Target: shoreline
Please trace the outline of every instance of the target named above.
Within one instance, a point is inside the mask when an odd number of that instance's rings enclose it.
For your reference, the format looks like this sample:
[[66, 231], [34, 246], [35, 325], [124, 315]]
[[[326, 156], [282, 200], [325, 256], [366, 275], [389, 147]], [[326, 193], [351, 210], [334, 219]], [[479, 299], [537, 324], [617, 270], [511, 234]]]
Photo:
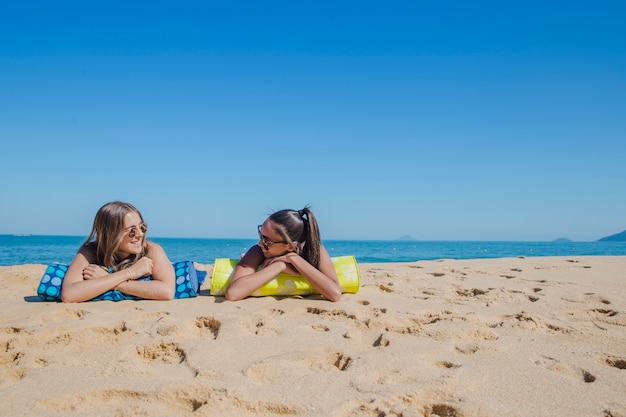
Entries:
[[[566, 261], [573, 262], [581, 258], [622, 258], [626, 259], [626, 254], [609, 255], [603, 254], [594, 254], [590, 255], [528, 255], [493, 257], [452, 258], [422, 259], [411, 261], [390, 261], [368, 262], [357, 261], [359, 267], [364, 266], [387, 265], [399, 265], [432, 262], [472, 262], [508, 260], [521, 259], [554, 259], [556, 260], [561, 259]], [[8, 265], [0, 265], [0, 274], [3, 268], [32, 267], [36, 268], [39, 267], [43, 268], [49, 265], [49, 263], [20, 263]], [[213, 263], [190, 261], [204, 271], [213, 267]], [[331, 254], [331, 256], [340, 256], [342, 255]], [[174, 263], [176, 260], [172, 260]]]
[[[361, 287], [357, 294], [346, 294], [335, 304], [318, 296], [249, 298], [235, 303], [209, 295], [205, 282], [199, 297], [184, 300], [99, 302], [68, 304], [39, 301], [35, 291], [46, 264], [28, 264], [0, 267], [0, 341], [5, 348], [0, 353], [0, 400], [7, 415], [102, 415], [102, 410], [124, 416], [154, 415], [327, 416], [519, 416], [571, 415], [626, 416], [626, 256], [539, 257], [448, 259], [410, 262], [360, 263]], [[197, 269], [210, 273], [213, 264], [196, 264]]]
[[[626, 256], [626, 244], [619, 242], [579, 242], [487, 241], [339, 241], [325, 240], [324, 244], [331, 256], [354, 255], [358, 262], [375, 263], [417, 262], [423, 260], [452, 259], [492, 259], [523, 256], [533, 257], [540, 256]], [[82, 242], [66, 238], [44, 237], [34, 236], [30, 239], [16, 238], [1, 241], [0, 265], [5, 266], [25, 264], [42, 264], [54, 262], [71, 263], [77, 249]], [[216, 258], [236, 258], [258, 242], [251, 240], [189, 239], [153, 239], [157, 243], [161, 244], [172, 262], [191, 260], [203, 264], [213, 264]]]

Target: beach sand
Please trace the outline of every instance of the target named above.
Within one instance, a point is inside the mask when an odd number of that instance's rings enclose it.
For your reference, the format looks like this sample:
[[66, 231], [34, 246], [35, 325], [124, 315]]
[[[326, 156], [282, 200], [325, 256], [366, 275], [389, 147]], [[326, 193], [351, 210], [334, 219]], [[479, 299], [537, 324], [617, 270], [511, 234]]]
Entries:
[[[331, 303], [318, 296], [249, 298], [235, 303], [209, 295], [206, 289], [195, 300], [96, 302], [65, 304], [40, 301], [35, 293], [45, 265], [0, 266], [0, 415], [5, 416], [430, 416], [581, 416], [626, 417], [626, 257], [544, 257], [534, 258], [423, 261], [412, 263], [360, 264], [361, 288], [357, 294], [345, 294], [339, 302]], [[198, 269], [212, 271], [212, 265], [196, 265]]]

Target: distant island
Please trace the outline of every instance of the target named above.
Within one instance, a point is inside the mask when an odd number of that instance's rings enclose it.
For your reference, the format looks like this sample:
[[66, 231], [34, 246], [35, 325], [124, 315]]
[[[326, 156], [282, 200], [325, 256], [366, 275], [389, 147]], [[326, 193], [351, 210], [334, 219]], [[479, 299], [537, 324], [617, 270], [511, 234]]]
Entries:
[[622, 242], [626, 241], [626, 230], [625, 230], [620, 233], [614, 234], [600, 239], [597, 241], [612, 242]]
[[[597, 241], [610, 242], [626, 242], [626, 229], [620, 233], [614, 234], [597, 240]], [[395, 239], [395, 241], [415, 241], [416, 239], [409, 235], [404, 235]], [[553, 240], [553, 242], [564, 243], [573, 242], [570, 238], [562, 237]]]

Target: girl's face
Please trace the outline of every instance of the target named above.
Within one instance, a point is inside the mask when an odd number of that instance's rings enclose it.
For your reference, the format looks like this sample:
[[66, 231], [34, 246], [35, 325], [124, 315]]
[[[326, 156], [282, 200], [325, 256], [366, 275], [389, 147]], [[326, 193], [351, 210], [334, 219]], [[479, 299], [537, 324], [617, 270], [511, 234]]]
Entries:
[[123, 258], [141, 253], [142, 248], [145, 238], [145, 234], [147, 230], [147, 225], [142, 222], [141, 218], [137, 212], [129, 212], [124, 217], [123, 238], [118, 250], [118, 254]]
[[283, 255], [291, 250], [291, 245], [283, 240], [282, 236], [276, 230], [276, 224], [272, 221], [268, 219], [262, 225], [258, 226], [259, 240], [258, 245], [261, 249], [265, 257], [268, 258]]

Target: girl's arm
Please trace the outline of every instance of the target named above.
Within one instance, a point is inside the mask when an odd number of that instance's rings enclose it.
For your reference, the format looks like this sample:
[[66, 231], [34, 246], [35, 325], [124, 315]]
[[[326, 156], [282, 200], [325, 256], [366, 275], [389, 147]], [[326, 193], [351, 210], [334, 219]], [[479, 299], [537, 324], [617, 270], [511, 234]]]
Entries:
[[262, 251], [258, 246], [254, 246], [242, 257], [235, 269], [225, 293], [225, 297], [231, 301], [241, 300], [249, 295], [266, 283], [273, 279], [282, 272], [284, 267], [279, 264], [268, 266], [258, 271], [256, 270], [265, 260]]
[[118, 271], [110, 274], [102, 270], [102, 276], [94, 279], [85, 279], [83, 276], [85, 268], [96, 262], [93, 249], [83, 246], [78, 251], [70, 265], [63, 280], [61, 295], [62, 301], [66, 303], [86, 301], [113, 289], [130, 278], [129, 272], [125, 270]]
[[316, 290], [326, 298], [334, 302], [339, 300], [342, 294], [342, 290], [332, 261], [326, 249], [322, 245], [320, 248], [320, 259], [319, 270], [313, 266], [298, 254], [291, 252], [279, 257], [272, 259], [271, 262], [285, 262], [292, 265]]
[[[175, 274], [172, 266], [164, 251], [159, 245], [149, 242], [147, 255], [139, 260], [129, 268], [111, 273], [102, 272], [94, 275], [89, 279], [85, 279], [84, 270], [96, 262], [95, 255], [92, 249], [84, 246], [79, 250], [69, 267], [63, 281], [61, 293], [62, 301], [67, 303], [87, 301], [110, 290], [116, 289], [128, 294], [148, 299], [160, 299], [167, 300], [172, 299], [175, 291]], [[154, 280], [148, 281], [136, 281], [137, 279], [151, 274]]]
[[[309, 282], [318, 292], [331, 301], [338, 301], [343, 294], [331, 259], [325, 248], [321, 246], [320, 263], [320, 269], [318, 270], [300, 256], [292, 252], [281, 256], [265, 260], [260, 247], [256, 246], [249, 250], [236, 267], [226, 292], [226, 298], [233, 301], [243, 299], [266, 283], [272, 280], [282, 272], [291, 272], [292, 267]], [[258, 266], [264, 263], [264, 268], [257, 271]]]
[[[162, 300], [169, 300], [173, 299], [175, 292], [175, 272], [171, 262], [160, 245], [152, 242], [148, 242], [148, 250], [145, 257], [141, 259], [127, 270], [131, 271], [132, 279], [127, 280], [116, 287], [119, 291], [145, 299]], [[151, 273], [145, 273], [145, 265], [140, 265], [144, 259], [152, 261]], [[138, 281], [135, 279], [152, 274], [152, 280], [148, 281]]]

